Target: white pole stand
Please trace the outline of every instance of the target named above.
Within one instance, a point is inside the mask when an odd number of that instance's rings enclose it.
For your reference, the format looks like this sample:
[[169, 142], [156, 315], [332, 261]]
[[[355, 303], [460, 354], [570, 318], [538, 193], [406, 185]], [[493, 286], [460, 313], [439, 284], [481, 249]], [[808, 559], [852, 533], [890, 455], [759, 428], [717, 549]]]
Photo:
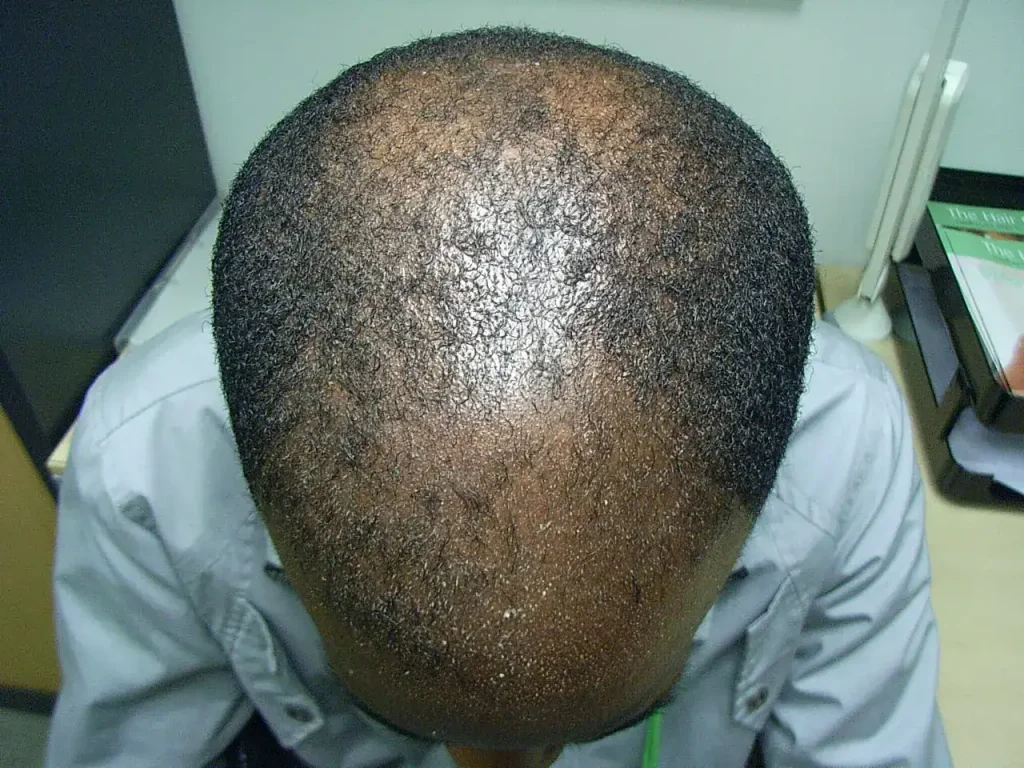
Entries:
[[891, 332], [892, 322], [881, 298], [871, 301], [857, 294], [838, 305], [831, 313], [839, 327], [849, 336], [863, 343], [875, 342], [887, 338]]

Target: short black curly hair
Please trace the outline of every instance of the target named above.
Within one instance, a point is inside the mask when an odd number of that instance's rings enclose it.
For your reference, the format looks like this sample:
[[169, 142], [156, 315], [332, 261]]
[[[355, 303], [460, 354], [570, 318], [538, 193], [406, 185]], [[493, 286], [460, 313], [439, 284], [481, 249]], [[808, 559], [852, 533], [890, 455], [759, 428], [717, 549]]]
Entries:
[[[748, 124], [685, 77], [623, 53], [557, 35], [501, 27], [432, 38], [389, 50], [346, 71], [305, 100], [267, 135], [241, 169], [225, 204], [213, 265], [214, 330], [222, 382], [241, 461], [254, 498], [271, 526], [323, 581], [323, 600], [372, 640], [433, 668], [457, 664], [455, 617], [492, 593], [516, 606], [535, 574], [562, 579], [538, 532], [560, 530], [562, 551], [600, 550], [599, 562], [569, 559], [580, 582], [640, 605], [670, 562], [698, 557], [738, 504], [755, 516], [772, 485], [794, 426], [812, 323], [813, 257], [807, 215], [786, 169]], [[531, 483], [545, 492], [543, 509], [519, 509], [507, 500]], [[658, 509], [632, 506], [637, 487], [658, 486]], [[585, 526], [564, 523], [578, 512]]]

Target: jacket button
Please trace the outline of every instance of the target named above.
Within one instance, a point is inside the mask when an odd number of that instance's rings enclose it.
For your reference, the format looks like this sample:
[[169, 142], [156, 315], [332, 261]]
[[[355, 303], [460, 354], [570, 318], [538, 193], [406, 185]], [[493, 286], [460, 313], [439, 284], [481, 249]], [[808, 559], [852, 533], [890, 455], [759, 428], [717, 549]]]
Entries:
[[272, 580], [281, 584], [288, 584], [288, 580], [283, 568], [267, 562], [264, 566], [264, 573]]
[[292, 704], [286, 706], [285, 713], [289, 718], [299, 723], [306, 724], [310, 722], [314, 719], [314, 715], [311, 710], [306, 707], [299, 705]]
[[754, 693], [747, 698], [745, 704], [748, 712], [752, 713], [764, 706], [768, 699], [768, 691], [766, 687], [761, 687]]

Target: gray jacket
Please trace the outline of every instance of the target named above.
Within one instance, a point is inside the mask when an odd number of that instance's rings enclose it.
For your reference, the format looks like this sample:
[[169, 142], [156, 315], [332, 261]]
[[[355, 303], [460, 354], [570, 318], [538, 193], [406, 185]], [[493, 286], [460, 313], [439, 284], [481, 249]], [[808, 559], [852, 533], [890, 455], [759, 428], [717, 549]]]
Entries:
[[[55, 580], [57, 623], [63, 684], [53, 720], [47, 766], [100, 767], [201, 766], [213, 761], [258, 708], [279, 740], [314, 766], [451, 765], [444, 747], [404, 737], [372, 722], [355, 709], [328, 668], [317, 631], [287, 579], [241, 474], [217, 374], [208, 315], [189, 317], [108, 369], [93, 386], [82, 411], [60, 497]], [[907, 416], [894, 380], [877, 358], [827, 325], [818, 326], [797, 428], [774, 489], [719, 599], [700, 625], [674, 703], [663, 712], [661, 759], [663, 766], [742, 766], [758, 733], [770, 766], [947, 766], [950, 761], [936, 704], [938, 641], [930, 599], [922, 494]], [[637, 766], [645, 732], [642, 724], [593, 743], [568, 746], [554, 766]]]

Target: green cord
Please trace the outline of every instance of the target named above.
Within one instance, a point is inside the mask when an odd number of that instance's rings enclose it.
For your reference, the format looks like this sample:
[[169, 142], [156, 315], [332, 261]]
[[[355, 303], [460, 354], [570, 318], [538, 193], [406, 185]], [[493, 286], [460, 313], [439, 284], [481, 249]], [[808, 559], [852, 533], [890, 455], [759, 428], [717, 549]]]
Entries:
[[662, 714], [661, 710], [656, 710], [648, 719], [646, 729], [645, 740], [641, 768], [657, 768], [659, 760], [660, 745], [661, 739], [661, 728]]

